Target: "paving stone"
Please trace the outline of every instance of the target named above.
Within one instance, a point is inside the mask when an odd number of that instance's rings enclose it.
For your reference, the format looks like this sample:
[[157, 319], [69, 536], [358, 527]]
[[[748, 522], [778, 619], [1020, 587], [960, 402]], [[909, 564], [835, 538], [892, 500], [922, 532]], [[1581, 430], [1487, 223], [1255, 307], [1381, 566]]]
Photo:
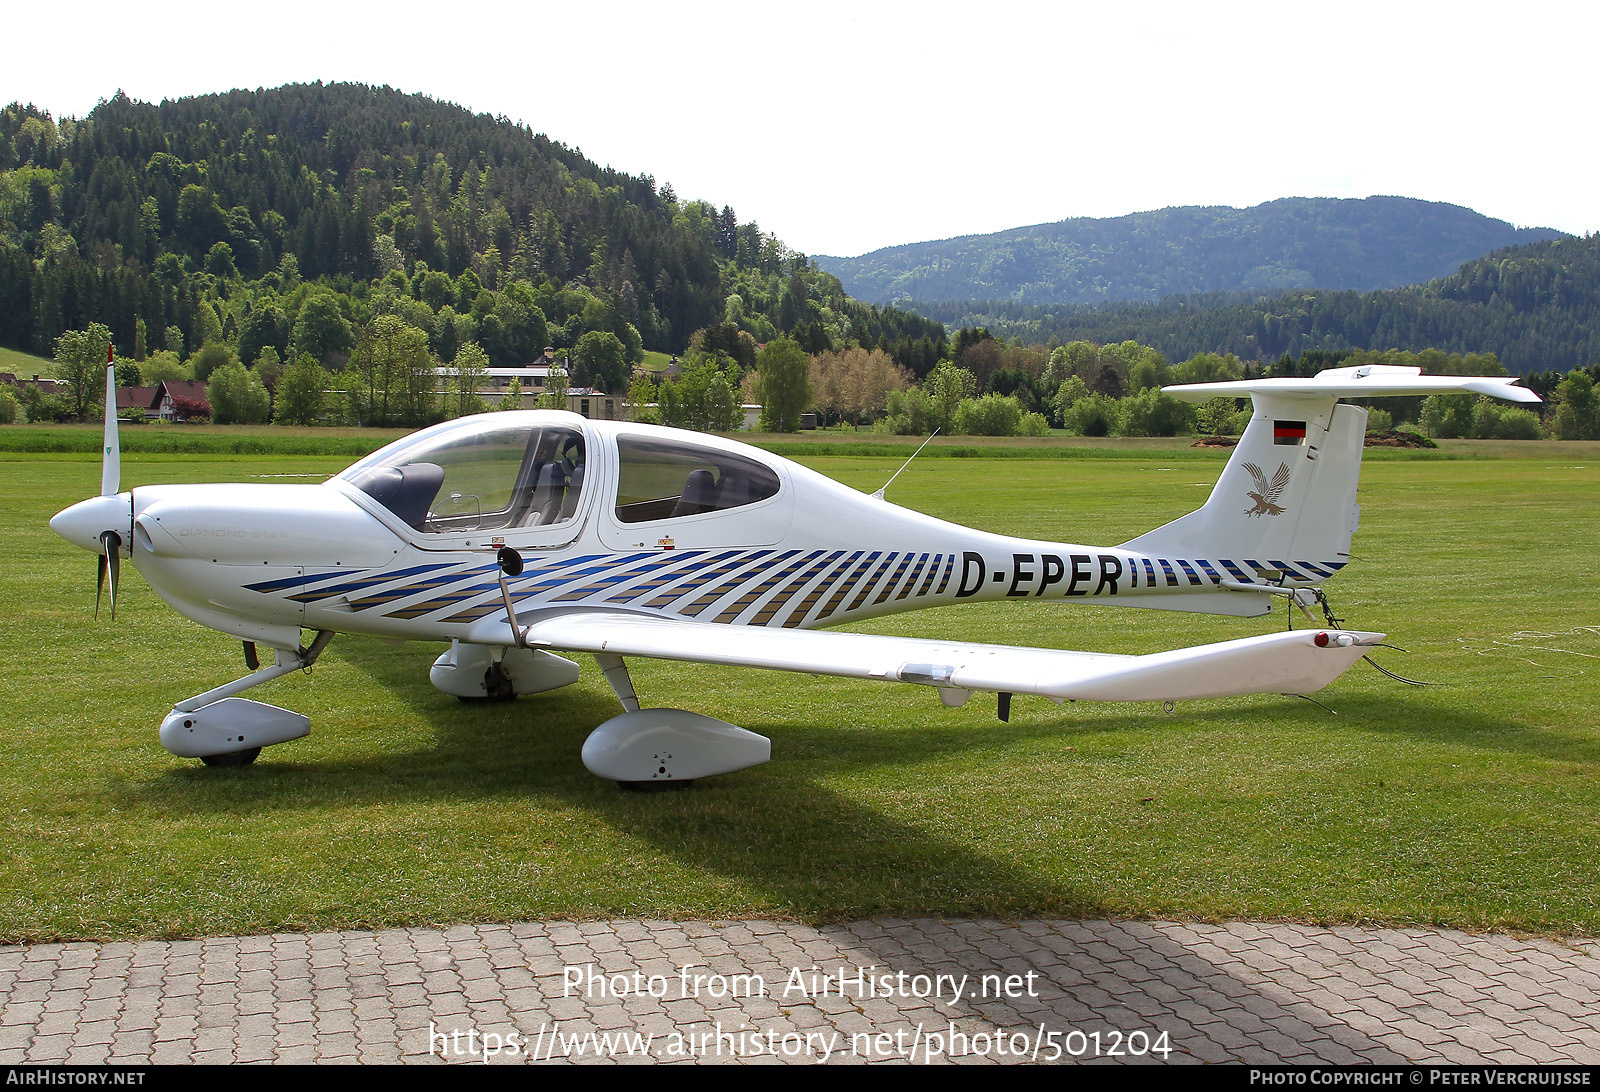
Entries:
[[62, 1062], [72, 1045], [72, 1036], [69, 1032], [51, 1035], [35, 1035], [27, 1049], [27, 1061], [32, 1062]]
[[116, 1034], [115, 1020], [110, 1019], [103, 1019], [94, 1021], [79, 1023], [72, 1032], [74, 1047], [92, 1044], [102, 1044], [109, 1045]]
[[[663, 1042], [676, 1030], [856, 1035], [863, 1044], [901, 1028], [991, 1030], [1169, 1034], [1176, 1062], [1581, 1062], [1600, 1060], [1593, 1000], [1600, 983], [1600, 941], [1582, 938], [1567, 945], [1447, 932], [1247, 923], [941, 921], [893, 918], [820, 929], [778, 921], [525, 923], [158, 942], [0, 947], [0, 1062], [440, 1062], [428, 1044], [430, 1029], [536, 1033], [558, 1025], [563, 1035], [651, 1033]], [[1032, 991], [1020, 996], [886, 997], [835, 986], [824, 996], [783, 995], [790, 967], [971, 976], [1037, 973]], [[672, 983], [668, 997], [566, 995], [565, 967], [593, 963], [609, 974], [661, 974]], [[768, 997], [686, 996], [676, 975], [687, 965], [707, 975], [761, 975]], [[762, 1064], [810, 1060], [714, 1054], [709, 1060]], [[588, 1038], [582, 1064], [630, 1060], [596, 1056]], [[1001, 1061], [969, 1051], [958, 1064]], [[1161, 1061], [1127, 1056], [1084, 1061]]]

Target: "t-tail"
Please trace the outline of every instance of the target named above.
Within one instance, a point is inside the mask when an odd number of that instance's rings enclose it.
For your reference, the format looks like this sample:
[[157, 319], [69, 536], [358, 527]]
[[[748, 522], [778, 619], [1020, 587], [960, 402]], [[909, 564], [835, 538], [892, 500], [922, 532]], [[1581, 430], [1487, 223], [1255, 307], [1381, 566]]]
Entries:
[[[1357, 490], [1368, 412], [1339, 399], [1473, 392], [1520, 403], [1540, 400], [1511, 377], [1423, 376], [1419, 368], [1376, 365], [1326, 370], [1309, 379], [1267, 379], [1172, 386], [1165, 391], [1187, 402], [1248, 395], [1254, 404], [1252, 418], [1204, 507], [1121, 545], [1146, 556], [1220, 559], [1219, 585], [1230, 590], [1316, 585], [1349, 562], [1351, 540], [1359, 521]], [[1166, 606], [1159, 598], [1139, 605]]]

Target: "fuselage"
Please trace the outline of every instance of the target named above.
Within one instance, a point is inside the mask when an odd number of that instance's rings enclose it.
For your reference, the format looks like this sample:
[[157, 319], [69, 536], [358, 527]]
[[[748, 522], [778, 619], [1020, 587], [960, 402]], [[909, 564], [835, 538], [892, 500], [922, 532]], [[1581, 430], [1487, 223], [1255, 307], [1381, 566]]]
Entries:
[[1019, 598], [1162, 606], [1236, 614], [1258, 613], [1265, 596], [1223, 590], [1223, 581], [1318, 584], [1342, 563], [1326, 560], [1153, 557], [1125, 549], [1018, 539], [959, 526], [870, 497], [773, 454], [715, 437], [642, 425], [590, 421], [561, 412], [498, 413], [449, 423], [398, 441], [322, 485], [241, 484], [145, 487], [124, 495], [132, 517], [131, 557], [143, 576], [175, 609], [206, 625], [248, 640], [293, 648], [302, 628], [417, 640], [472, 640], [475, 627], [505, 619], [494, 554], [503, 545], [518, 550], [527, 566], [509, 585], [519, 618], [570, 606], [662, 615], [724, 624], [816, 628], [941, 604]]

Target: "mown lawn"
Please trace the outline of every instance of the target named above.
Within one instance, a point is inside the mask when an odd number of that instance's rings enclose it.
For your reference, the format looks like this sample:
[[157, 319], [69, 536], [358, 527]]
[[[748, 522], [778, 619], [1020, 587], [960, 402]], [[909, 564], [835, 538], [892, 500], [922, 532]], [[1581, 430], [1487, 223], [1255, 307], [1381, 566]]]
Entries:
[[53, 360], [6, 347], [0, 347], [0, 371], [11, 372], [24, 379], [30, 379], [35, 375], [50, 378], [55, 377], [55, 364]]
[[[630, 795], [584, 771], [578, 750], [590, 729], [619, 710], [592, 661], [579, 685], [505, 706], [465, 706], [428, 685], [427, 666], [443, 647], [338, 638], [310, 676], [289, 676], [251, 694], [311, 715], [312, 736], [268, 751], [254, 767], [217, 771], [163, 752], [155, 730], [173, 702], [243, 673], [238, 643], [174, 615], [129, 567], [116, 621], [93, 619], [95, 561], [47, 532], [48, 515], [95, 490], [99, 471], [92, 457], [2, 454], [5, 632], [0, 644], [0, 809], [0, 941], [181, 935], [542, 917], [773, 915], [828, 921], [870, 915], [1089, 915], [1361, 921], [1600, 934], [1600, 720], [1594, 712], [1600, 640], [1593, 553], [1600, 540], [1600, 462], [1588, 448], [1542, 445], [1488, 459], [1368, 461], [1356, 563], [1328, 585], [1335, 608], [1354, 626], [1383, 630], [1410, 654], [1382, 650], [1379, 663], [1436, 685], [1413, 690], [1360, 665], [1312, 703], [1273, 696], [1159, 706], [1066, 705], [1019, 698], [1006, 725], [983, 694], [955, 711], [921, 688], [639, 661], [630, 666], [645, 704], [682, 705], [772, 736], [773, 762], [669, 795]], [[1190, 459], [1156, 449], [1144, 456], [918, 460], [889, 490], [895, 502], [1003, 532], [1110, 545], [1203, 502], [1225, 455]], [[947, 608], [884, 619], [864, 629], [982, 641], [1137, 652], [1282, 627], [1283, 615], [1250, 621], [1078, 605], [1006, 603]], [[347, 457], [128, 455], [122, 482], [320, 479]], [[904, 458], [808, 457], [822, 471], [870, 491]]]

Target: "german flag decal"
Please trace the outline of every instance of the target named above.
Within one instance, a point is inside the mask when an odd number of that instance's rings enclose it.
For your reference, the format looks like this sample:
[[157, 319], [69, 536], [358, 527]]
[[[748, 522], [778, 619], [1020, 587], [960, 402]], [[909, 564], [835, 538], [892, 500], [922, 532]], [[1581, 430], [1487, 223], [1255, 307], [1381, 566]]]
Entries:
[[1276, 420], [1274, 428], [1274, 445], [1299, 445], [1304, 444], [1306, 436], [1306, 423], [1302, 421], [1290, 421]]

